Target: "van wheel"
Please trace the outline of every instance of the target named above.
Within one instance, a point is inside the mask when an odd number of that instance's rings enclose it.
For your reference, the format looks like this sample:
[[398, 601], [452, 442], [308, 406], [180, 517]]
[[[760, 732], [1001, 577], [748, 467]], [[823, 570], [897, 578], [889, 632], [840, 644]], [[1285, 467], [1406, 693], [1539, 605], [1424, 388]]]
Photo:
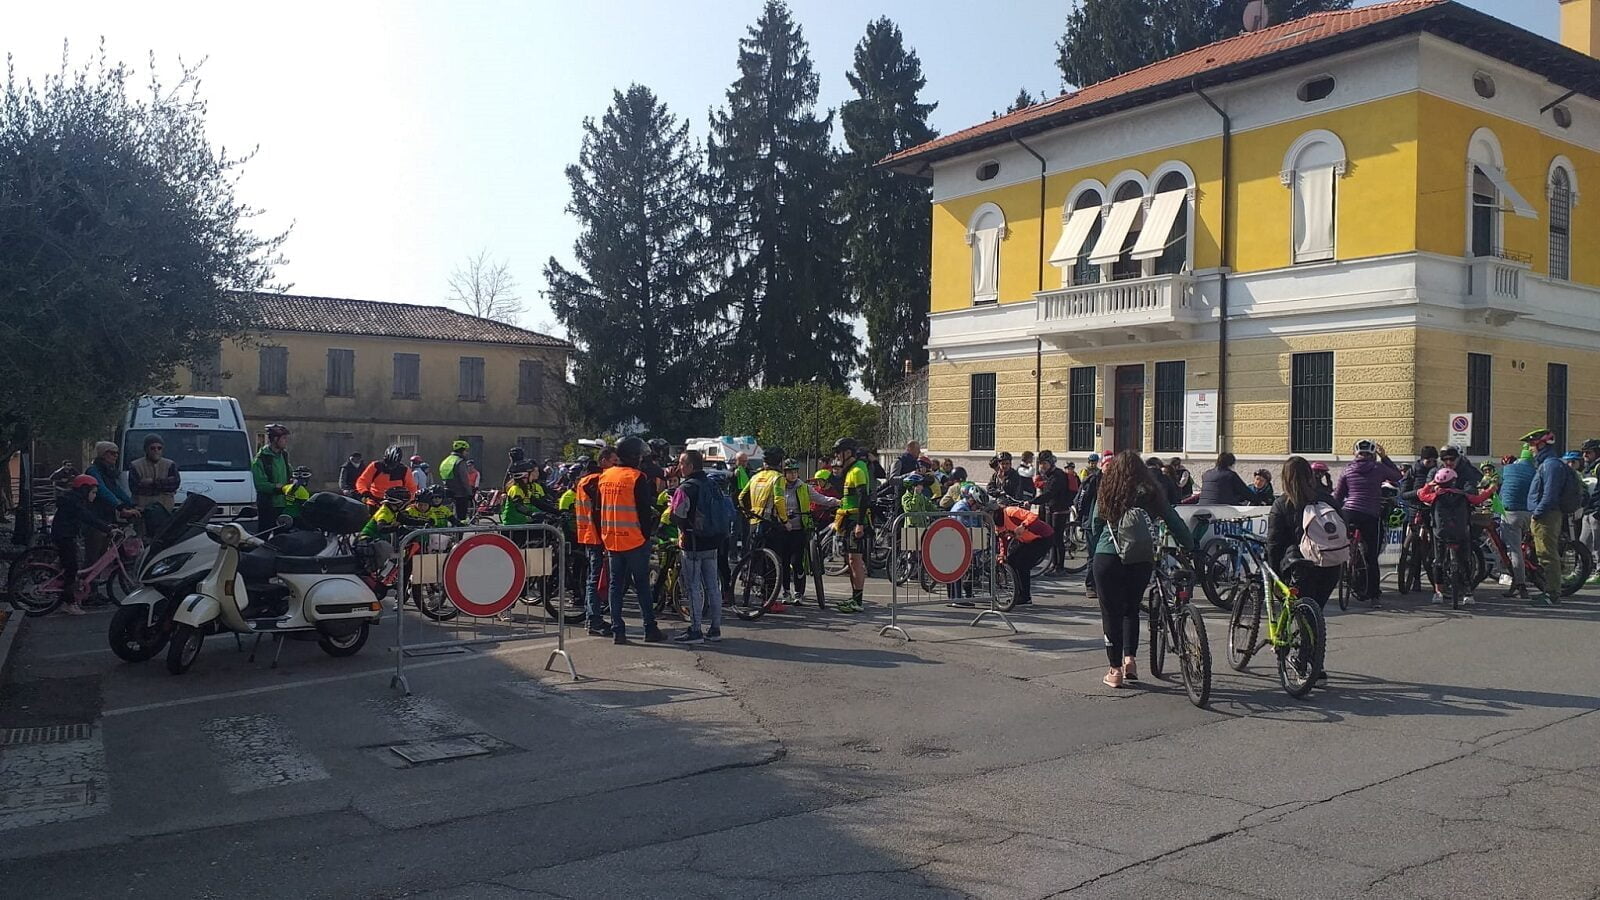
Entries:
[[167, 645], [167, 637], [159, 624], [151, 627], [148, 623], [148, 608], [141, 605], [120, 607], [113, 616], [108, 631], [108, 641], [111, 649], [121, 659], [128, 662], [143, 662], [157, 655]]
[[197, 657], [203, 641], [203, 634], [193, 626], [178, 624], [168, 648], [166, 663], [167, 669], [171, 674], [180, 675], [188, 671]]
[[319, 645], [325, 652], [334, 657], [350, 657], [360, 651], [368, 639], [370, 627], [369, 623], [363, 623], [357, 631], [347, 635], [338, 637], [330, 636], [324, 636], [320, 638]]

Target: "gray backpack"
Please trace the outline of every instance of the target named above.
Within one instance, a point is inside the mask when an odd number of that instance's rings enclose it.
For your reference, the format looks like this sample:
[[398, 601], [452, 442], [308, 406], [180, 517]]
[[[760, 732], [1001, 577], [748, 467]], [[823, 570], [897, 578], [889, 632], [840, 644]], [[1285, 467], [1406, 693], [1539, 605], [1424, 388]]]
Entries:
[[1112, 539], [1119, 558], [1124, 564], [1151, 563], [1156, 557], [1153, 521], [1147, 511], [1141, 507], [1135, 506], [1127, 509], [1112, 532]]

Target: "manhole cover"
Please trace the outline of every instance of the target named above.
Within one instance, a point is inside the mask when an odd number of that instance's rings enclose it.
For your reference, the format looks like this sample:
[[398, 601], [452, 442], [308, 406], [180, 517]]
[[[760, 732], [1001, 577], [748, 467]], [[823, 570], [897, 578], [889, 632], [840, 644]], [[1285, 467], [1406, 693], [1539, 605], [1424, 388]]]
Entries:
[[412, 765], [491, 754], [491, 749], [467, 737], [434, 740], [414, 742], [390, 746], [392, 751]]
[[85, 722], [76, 724], [4, 729], [0, 731], [0, 746], [10, 746], [28, 744], [55, 743], [89, 739], [91, 735], [91, 726]]
[[20, 789], [0, 794], [0, 812], [34, 812], [81, 807], [88, 805], [92, 800], [91, 784], [73, 784], [67, 785]]

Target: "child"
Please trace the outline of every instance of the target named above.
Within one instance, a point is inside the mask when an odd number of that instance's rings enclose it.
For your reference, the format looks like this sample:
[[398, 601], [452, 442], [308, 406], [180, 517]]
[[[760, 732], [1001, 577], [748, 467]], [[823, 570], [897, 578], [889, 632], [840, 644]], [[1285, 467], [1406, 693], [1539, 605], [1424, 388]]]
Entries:
[[291, 471], [291, 481], [282, 489], [286, 499], [284, 514], [298, 522], [300, 518], [303, 505], [311, 496], [308, 486], [309, 482], [312, 477], [312, 471], [307, 466], [298, 466]]
[[62, 571], [63, 613], [74, 616], [84, 615], [85, 611], [75, 596], [79, 565], [78, 540], [92, 530], [105, 535], [110, 535], [113, 524], [94, 507], [99, 483], [92, 475], [77, 475], [71, 479], [66, 490], [56, 499], [57, 507], [51, 526], [51, 537], [57, 551]]

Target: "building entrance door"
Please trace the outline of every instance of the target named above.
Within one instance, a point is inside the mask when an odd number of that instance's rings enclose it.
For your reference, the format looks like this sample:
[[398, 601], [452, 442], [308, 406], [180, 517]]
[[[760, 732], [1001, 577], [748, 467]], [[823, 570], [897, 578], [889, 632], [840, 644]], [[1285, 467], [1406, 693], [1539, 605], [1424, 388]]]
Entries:
[[1115, 370], [1114, 440], [1114, 452], [1129, 449], [1142, 453], [1143, 417], [1145, 389], [1145, 374], [1144, 365], [1118, 366]]

